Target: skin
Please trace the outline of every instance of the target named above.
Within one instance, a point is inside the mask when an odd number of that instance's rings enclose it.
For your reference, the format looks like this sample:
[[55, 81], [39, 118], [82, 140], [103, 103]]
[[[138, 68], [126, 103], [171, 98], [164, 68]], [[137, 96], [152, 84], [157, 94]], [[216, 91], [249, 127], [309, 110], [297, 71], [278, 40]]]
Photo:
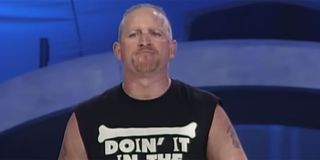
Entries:
[[115, 42], [113, 47], [115, 55], [122, 63], [124, 67], [123, 74], [124, 79], [123, 82], [125, 92], [130, 96], [137, 99], [152, 99], [160, 96], [168, 89], [170, 81], [168, 67], [169, 69], [169, 61], [174, 57], [176, 50], [176, 41], [170, 38], [168, 24], [163, 15], [150, 8], [140, 8], [127, 15], [124, 22], [121, 38], [119, 42]]
[[[157, 98], [166, 92], [170, 85], [169, 68], [169, 61], [175, 56], [177, 43], [171, 37], [169, 30], [169, 23], [165, 16], [150, 7], [143, 7], [129, 13], [123, 22], [121, 35], [119, 41], [114, 43], [113, 48], [115, 55], [123, 64], [123, 90], [131, 97], [137, 99], [144, 100]], [[208, 138], [207, 155], [207, 160], [231, 160], [236, 159], [238, 160], [247, 159], [245, 154], [242, 148], [236, 133], [228, 117], [220, 105], [217, 105], [215, 111]], [[59, 159], [87, 159], [86, 151], [81, 138], [75, 114], [73, 113], [67, 125]]]
[[75, 114], [73, 113], [70, 118], [67, 125], [65, 132], [62, 146], [60, 151], [59, 160], [86, 160], [88, 159], [87, 156], [85, 149], [79, 130], [78, 125]]
[[207, 151], [207, 160], [247, 160], [247, 158], [232, 124], [229, 119], [227, 115], [223, 109], [220, 105], [217, 105], [214, 114], [214, 116], [209, 133]]

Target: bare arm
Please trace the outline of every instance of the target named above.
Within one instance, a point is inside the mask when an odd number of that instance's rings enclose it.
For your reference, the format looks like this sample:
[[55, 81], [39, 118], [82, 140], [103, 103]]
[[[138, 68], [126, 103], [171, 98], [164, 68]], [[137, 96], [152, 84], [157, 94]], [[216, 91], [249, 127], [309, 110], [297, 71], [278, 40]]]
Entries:
[[222, 107], [219, 105], [217, 105], [214, 113], [214, 117], [212, 122], [210, 131], [209, 133], [207, 151], [207, 159], [210, 160], [246, 160], [247, 158], [244, 151], [243, 150], [240, 142], [232, 124], [231, 123], [227, 115], [224, 111]]
[[65, 132], [62, 146], [60, 151], [59, 160], [86, 160], [87, 158], [85, 148], [80, 135], [78, 125], [75, 114], [73, 113], [70, 118], [67, 125]]

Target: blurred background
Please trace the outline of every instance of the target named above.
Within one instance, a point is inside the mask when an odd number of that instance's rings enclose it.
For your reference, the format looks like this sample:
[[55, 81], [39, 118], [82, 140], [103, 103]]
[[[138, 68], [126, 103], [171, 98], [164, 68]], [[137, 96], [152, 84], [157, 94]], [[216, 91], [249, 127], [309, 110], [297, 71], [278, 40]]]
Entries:
[[320, 153], [317, 148], [320, 144], [320, 122], [319, 118], [320, 108], [320, 36], [320, 1], [316, 0], [143, 0], [0, 0], [0, 151], [0, 159], [56, 159], [61, 144], [64, 128], [74, 105], [104, 91], [112, 86], [121, 83], [121, 66], [112, 53], [112, 44], [117, 39], [118, 25], [125, 10], [133, 4], [142, 3], [151, 3], [163, 7], [171, 22], [174, 37], [178, 42], [177, 56], [170, 64], [172, 78], [181, 80], [214, 93], [221, 98], [225, 109], [235, 125], [249, 159], [320, 159]]

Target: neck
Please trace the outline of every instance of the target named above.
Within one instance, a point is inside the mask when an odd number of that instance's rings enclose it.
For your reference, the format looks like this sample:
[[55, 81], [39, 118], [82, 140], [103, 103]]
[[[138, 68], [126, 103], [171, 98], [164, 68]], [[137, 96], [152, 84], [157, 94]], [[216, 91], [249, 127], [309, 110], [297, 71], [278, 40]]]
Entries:
[[171, 83], [171, 80], [167, 74], [166, 76], [156, 77], [151, 77], [153, 78], [148, 77], [136, 78], [133, 79], [125, 77], [122, 85], [123, 89], [127, 95], [135, 99], [144, 100], [148, 100], [157, 98], [164, 94], [169, 88]]

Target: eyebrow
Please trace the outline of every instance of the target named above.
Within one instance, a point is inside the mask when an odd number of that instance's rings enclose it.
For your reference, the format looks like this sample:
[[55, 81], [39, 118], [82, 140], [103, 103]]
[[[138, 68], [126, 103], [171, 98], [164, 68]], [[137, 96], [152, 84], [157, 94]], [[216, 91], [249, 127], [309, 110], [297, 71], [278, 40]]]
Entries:
[[[159, 32], [163, 34], [166, 34], [166, 30], [157, 28], [148, 28], [147, 31], [150, 32]], [[128, 34], [129, 34], [133, 32], [135, 32], [142, 33], [142, 29], [138, 28], [134, 29], [131, 29], [127, 30], [123, 33]]]

